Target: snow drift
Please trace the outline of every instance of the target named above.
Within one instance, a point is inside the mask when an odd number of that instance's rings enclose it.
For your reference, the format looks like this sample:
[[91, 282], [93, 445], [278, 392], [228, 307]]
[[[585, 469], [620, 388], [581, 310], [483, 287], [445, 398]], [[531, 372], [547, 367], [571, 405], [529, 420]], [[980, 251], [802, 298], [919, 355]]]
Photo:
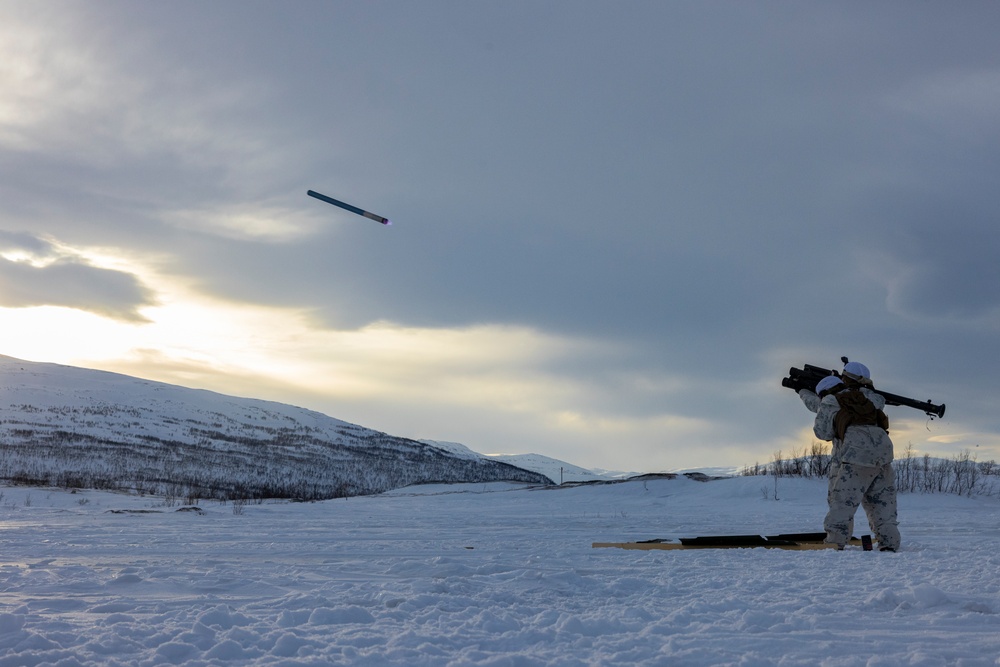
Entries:
[[[827, 484], [822, 479], [783, 479], [781, 501], [769, 497], [766, 478], [740, 477], [702, 483], [679, 476], [675, 479], [545, 488], [500, 483], [409, 487], [384, 494], [303, 504], [283, 501], [248, 505], [238, 514], [232, 503], [203, 502], [203, 513], [174, 511], [163, 499], [102, 492], [0, 486], [0, 665], [132, 667], [138, 665], [281, 667], [336, 665], [403, 667], [771, 666], [794, 667], [994, 666], [1000, 663], [1000, 503], [995, 498], [906, 493], [899, 498], [903, 550], [893, 554], [860, 550], [796, 552], [755, 549], [708, 551], [641, 552], [591, 548], [591, 542], [741, 533], [807, 532], [822, 524]], [[861, 511], [855, 533], [869, 531]]]

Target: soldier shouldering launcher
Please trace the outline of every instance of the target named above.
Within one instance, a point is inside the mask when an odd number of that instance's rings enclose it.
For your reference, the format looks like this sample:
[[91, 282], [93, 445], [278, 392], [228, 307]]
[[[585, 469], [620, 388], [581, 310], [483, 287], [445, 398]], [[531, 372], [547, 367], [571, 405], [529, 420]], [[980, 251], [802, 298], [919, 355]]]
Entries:
[[821, 379], [813, 390], [804, 387], [797, 390], [804, 404], [815, 413], [814, 433], [818, 439], [832, 442], [831, 463], [828, 491], [828, 512], [824, 521], [827, 541], [843, 548], [851, 538], [854, 516], [858, 506], [864, 507], [881, 551], [897, 551], [900, 546], [897, 513], [897, 497], [893, 467], [893, 444], [888, 434], [889, 422], [883, 410], [886, 398], [874, 390], [869, 369], [863, 363], [847, 362], [840, 376], [829, 375]]

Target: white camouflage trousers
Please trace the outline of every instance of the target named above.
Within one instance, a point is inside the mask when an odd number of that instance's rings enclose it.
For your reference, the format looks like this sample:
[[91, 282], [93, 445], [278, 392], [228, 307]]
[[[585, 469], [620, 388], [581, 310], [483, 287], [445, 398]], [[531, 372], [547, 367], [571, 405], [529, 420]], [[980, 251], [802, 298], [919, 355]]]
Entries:
[[899, 549], [901, 537], [898, 528], [895, 476], [891, 464], [875, 467], [839, 462], [836, 469], [832, 470], [828, 490], [828, 512], [823, 524], [827, 535], [826, 541], [844, 546], [851, 537], [854, 517], [859, 505], [864, 504], [870, 525], [881, 548]]

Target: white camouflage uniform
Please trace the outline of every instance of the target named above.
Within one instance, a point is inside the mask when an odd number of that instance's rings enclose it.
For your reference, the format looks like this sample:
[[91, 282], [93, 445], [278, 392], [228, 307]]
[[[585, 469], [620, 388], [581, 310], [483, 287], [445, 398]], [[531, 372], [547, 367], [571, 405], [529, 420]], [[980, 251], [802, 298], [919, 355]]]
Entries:
[[[851, 537], [854, 516], [860, 503], [864, 506], [880, 548], [898, 550], [900, 545], [897, 514], [895, 479], [893, 468], [893, 444], [886, 431], [876, 425], [850, 425], [842, 441], [837, 438], [834, 419], [841, 407], [835, 395], [827, 395], [819, 402], [813, 430], [817, 438], [833, 443], [828, 499], [829, 510], [824, 522], [828, 542], [844, 546]], [[885, 398], [863, 386], [860, 391], [880, 410], [885, 407]], [[808, 408], [815, 402], [802, 397]]]
[[[834, 485], [840, 474], [841, 448], [842, 441], [835, 438], [832, 444], [830, 465], [828, 471], [828, 498], [833, 493]], [[803, 388], [799, 393], [800, 398], [811, 413], [817, 413], [821, 404], [822, 399], [814, 392]], [[862, 497], [861, 504], [868, 518], [870, 526], [874, 524], [872, 509], [866, 497]], [[853, 536], [854, 522], [854, 516], [852, 515], [849, 521], [847, 533]]]

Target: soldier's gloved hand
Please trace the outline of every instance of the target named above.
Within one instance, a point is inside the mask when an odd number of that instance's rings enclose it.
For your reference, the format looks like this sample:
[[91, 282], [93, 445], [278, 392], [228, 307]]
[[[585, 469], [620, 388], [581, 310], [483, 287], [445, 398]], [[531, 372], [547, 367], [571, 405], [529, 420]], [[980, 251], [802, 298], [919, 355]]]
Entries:
[[806, 388], [802, 388], [797, 392], [800, 398], [809, 411], [814, 413], [818, 412], [821, 401], [820, 397], [814, 392]]

